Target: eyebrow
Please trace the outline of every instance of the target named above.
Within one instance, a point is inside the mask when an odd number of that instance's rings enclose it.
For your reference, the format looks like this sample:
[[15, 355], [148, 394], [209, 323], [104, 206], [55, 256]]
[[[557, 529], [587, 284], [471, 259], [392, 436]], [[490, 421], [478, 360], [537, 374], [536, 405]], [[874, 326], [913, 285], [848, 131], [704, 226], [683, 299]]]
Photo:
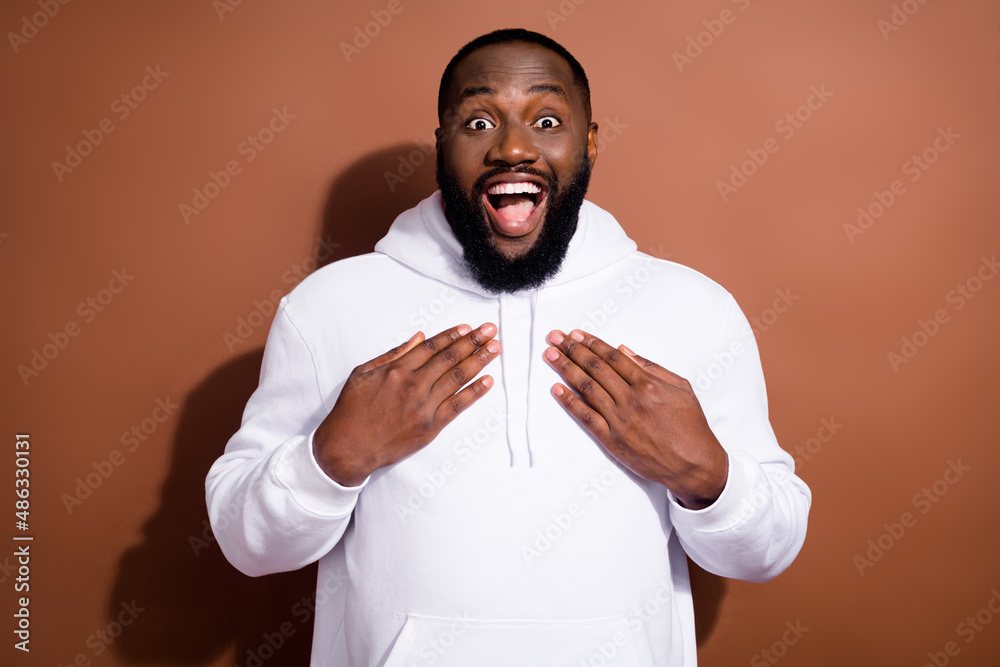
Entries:
[[[563, 87], [556, 84], [547, 83], [533, 85], [526, 91], [530, 94], [553, 93], [561, 97], [568, 102], [569, 98]], [[495, 90], [487, 86], [472, 86], [463, 90], [460, 94], [458, 100], [458, 104], [469, 98], [482, 95], [487, 96], [496, 94]]]
[[567, 93], [561, 86], [549, 83], [533, 85], [528, 91], [529, 94], [538, 94], [547, 92], [556, 94], [568, 102], [569, 100]]
[[460, 95], [458, 101], [460, 103], [468, 98], [483, 95], [495, 95], [496, 91], [493, 89], [486, 86], [476, 86], [472, 87], [469, 87], [463, 90]]

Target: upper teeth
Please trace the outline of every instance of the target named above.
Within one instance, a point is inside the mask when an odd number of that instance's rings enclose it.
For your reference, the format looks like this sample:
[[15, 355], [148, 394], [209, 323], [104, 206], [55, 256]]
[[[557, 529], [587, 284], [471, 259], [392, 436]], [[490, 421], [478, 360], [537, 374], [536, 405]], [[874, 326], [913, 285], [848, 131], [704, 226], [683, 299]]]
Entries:
[[541, 192], [541, 187], [534, 183], [530, 182], [520, 182], [516, 183], [498, 183], [493, 185], [488, 188], [488, 194], [493, 195], [527, 193], [537, 193]]

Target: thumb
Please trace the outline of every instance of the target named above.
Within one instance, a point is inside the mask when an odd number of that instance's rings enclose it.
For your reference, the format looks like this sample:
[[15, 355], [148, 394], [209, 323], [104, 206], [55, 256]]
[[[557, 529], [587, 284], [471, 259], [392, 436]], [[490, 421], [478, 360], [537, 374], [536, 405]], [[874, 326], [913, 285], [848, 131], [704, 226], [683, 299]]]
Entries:
[[655, 362], [636, 353], [627, 346], [623, 344], [617, 348], [622, 352], [642, 369], [647, 372], [655, 376], [672, 384], [677, 384], [677, 381], [682, 379], [680, 376], [664, 368]]

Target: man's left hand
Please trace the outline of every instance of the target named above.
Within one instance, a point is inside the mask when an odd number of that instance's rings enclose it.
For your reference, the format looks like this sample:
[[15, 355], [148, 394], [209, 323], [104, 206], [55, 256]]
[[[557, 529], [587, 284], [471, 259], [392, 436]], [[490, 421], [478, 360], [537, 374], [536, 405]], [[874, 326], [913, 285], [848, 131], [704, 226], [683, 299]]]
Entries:
[[722, 492], [728, 476], [728, 456], [709, 426], [703, 410], [688, 381], [653, 362], [637, 355], [624, 345], [616, 349], [593, 335], [577, 330], [568, 335], [556, 330], [549, 333], [545, 358], [571, 389], [557, 382], [551, 392], [568, 412], [602, 444], [607, 451], [624, 466], [642, 478], [663, 484], [689, 509], [702, 509], [712, 504]]

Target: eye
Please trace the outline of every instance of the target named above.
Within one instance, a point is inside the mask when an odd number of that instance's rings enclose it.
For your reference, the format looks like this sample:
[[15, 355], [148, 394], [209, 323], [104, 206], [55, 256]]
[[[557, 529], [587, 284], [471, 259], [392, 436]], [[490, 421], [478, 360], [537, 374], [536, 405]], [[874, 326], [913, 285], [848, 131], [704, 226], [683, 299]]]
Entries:
[[468, 122], [465, 126], [469, 129], [478, 130], [483, 130], [494, 129], [495, 125], [490, 121], [484, 118], [477, 118]]
[[562, 124], [556, 117], [552, 116], [547, 116], [542, 118], [541, 118], [532, 125], [537, 128], [546, 129], [552, 129]]

